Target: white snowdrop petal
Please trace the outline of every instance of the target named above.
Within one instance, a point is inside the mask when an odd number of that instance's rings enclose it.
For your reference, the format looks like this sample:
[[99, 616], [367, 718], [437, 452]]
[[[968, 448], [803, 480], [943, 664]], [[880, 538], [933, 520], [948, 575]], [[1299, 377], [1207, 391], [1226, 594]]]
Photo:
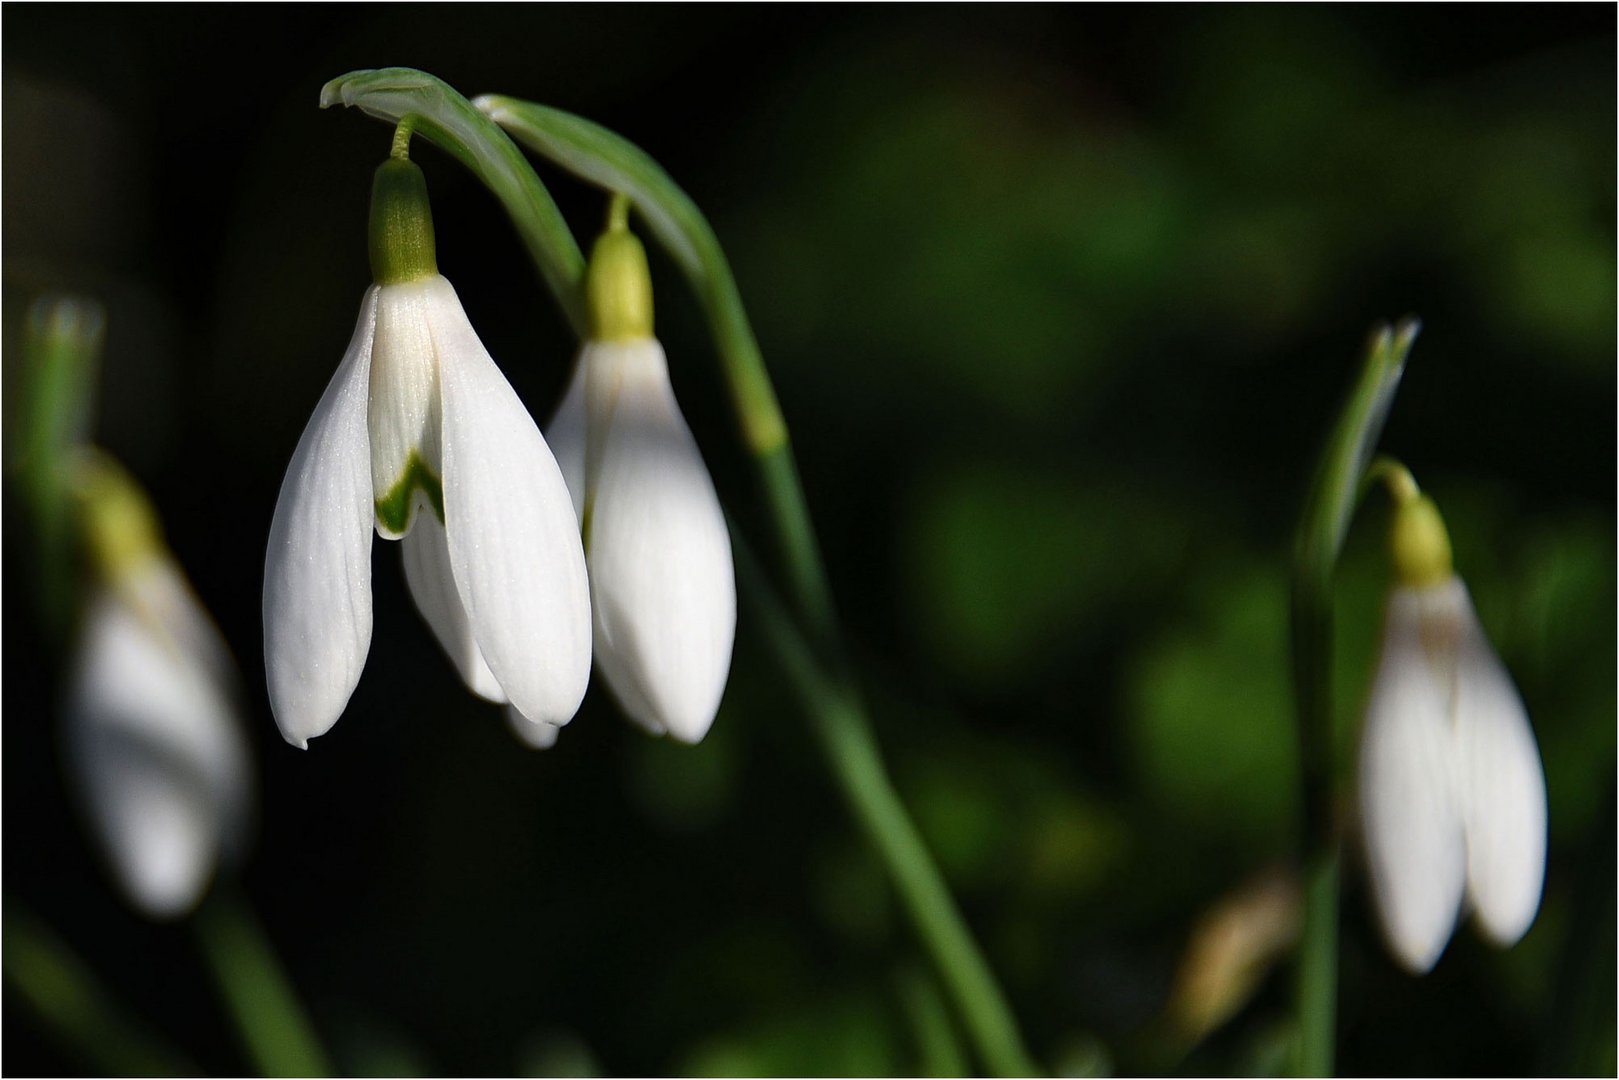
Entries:
[[596, 650], [596, 664], [619, 706], [627, 717], [651, 735], [662, 736], [670, 733], [658, 708], [643, 692], [643, 674], [635, 665], [635, 660], [624, 651], [613, 648], [612, 643], [603, 640], [598, 624]]
[[401, 541], [404, 570], [408, 587], [416, 606], [467, 686], [475, 694], [492, 702], [505, 703], [506, 696], [485, 662], [476, 642], [453, 577], [445, 529], [430, 508], [421, 508], [411, 530]]
[[249, 783], [247, 753], [236, 714], [204, 657], [193, 655], [177, 645], [177, 638], [131, 605], [127, 596], [104, 591], [94, 596], [89, 607], [71, 681], [66, 713], [71, 763], [96, 834], [119, 881], [135, 905], [153, 917], [172, 917], [193, 908], [210, 878], [229, 833], [241, 825], [241, 800]]
[[193, 729], [188, 739], [205, 761], [211, 801], [220, 824], [224, 854], [228, 859], [245, 853], [253, 810], [255, 781], [240, 719], [240, 680], [235, 661], [219, 631], [176, 563], [164, 557], [126, 574], [119, 587], [127, 605], [149, 625], [161, 627], [163, 640], [184, 659], [185, 665], [205, 687], [206, 694], [213, 703], [209, 714], [221, 718]]
[[351, 343], [298, 443], [280, 492], [270, 532], [263, 599], [264, 645], [270, 703], [282, 735], [293, 745], [306, 748], [308, 739], [326, 733], [340, 716], [358, 680], [369, 648], [372, 626], [370, 551], [374, 517], [367, 422], [367, 407], [377, 287], [367, 291]]
[[515, 736], [528, 747], [539, 750], [548, 749], [555, 745], [561, 730], [560, 726], [541, 721], [537, 722], [531, 721], [515, 708], [508, 706], [505, 711], [508, 724]]
[[589, 346], [575, 363], [566, 392], [547, 426], [545, 437], [570, 494], [577, 518], [583, 520], [587, 484], [586, 461], [585, 361]]
[[1464, 615], [1459, 642], [1456, 709], [1461, 802], [1467, 847], [1469, 901], [1484, 932], [1499, 945], [1512, 945], [1527, 931], [1538, 910], [1545, 869], [1547, 825], [1546, 790], [1540, 758], [1524, 705], [1508, 673], [1486, 639], [1463, 592]]
[[735, 588], [729, 536], [715, 489], [674, 397], [662, 347], [650, 340], [625, 344], [593, 344], [590, 349], [588, 408], [592, 424], [604, 425], [599, 462], [593, 461], [588, 538], [596, 640], [603, 675], [630, 715], [645, 726], [691, 744], [701, 740], [714, 720], [728, 676], [735, 631]]
[[[375, 341], [369, 387], [368, 419], [373, 497], [382, 501], [405, 479], [412, 454], [416, 454], [437, 475], [440, 419], [438, 362], [431, 327], [432, 308], [449, 284], [437, 276], [412, 282], [378, 287]], [[385, 538], [398, 539], [408, 529], [397, 532], [379, 519], [377, 529]]]
[[443, 416], [443, 490], [449, 554], [454, 577], [482, 655], [511, 703], [530, 720], [565, 724], [576, 712], [589, 680], [591, 650], [589, 591], [577, 522], [567, 487], [538, 428], [473, 331], [448, 283], [439, 279], [431, 320], [441, 365]]
[[1447, 720], [1445, 692], [1426, 659], [1422, 633], [1423, 597], [1412, 590], [1396, 589], [1390, 600], [1382, 655], [1367, 711], [1360, 758], [1359, 800], [1372, 884], [1383, 929], [1393, 953], [1415, 974], [1432, 969], [1454, 930], [1465, 888], [1466, 853], [1454, 779], [1454, 739]]

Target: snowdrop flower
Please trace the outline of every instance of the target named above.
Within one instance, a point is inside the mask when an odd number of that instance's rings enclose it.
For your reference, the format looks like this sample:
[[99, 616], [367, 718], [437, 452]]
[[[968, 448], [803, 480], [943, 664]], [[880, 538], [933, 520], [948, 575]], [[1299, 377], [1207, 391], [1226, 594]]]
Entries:
[[95, 572], [72, 661], [66, 711], [66, 759], [100, 846], [126, 896], [142, 912], [157, 919], [178, 916], [195, 906], [220, 860], [241, 850], [251, 801], [252, 776], [234, 693], [234, 668], [225, 645], [161, 541], [155, 515], [133, 483], [108, 461], [97, 459], [87, 466], [78, 488], [87, 546]]
[[627, 228], [627, 203], [615, 198], [608, 229], [594, 245], [586, 281], [592, 333], [580, 352], [570, 386], [550, 426], [551, 439], [581, 523], [589, 569], [597, 665], [626, 713], [648, 731], [690, 743], [700, 742], [713, 722], [729, 674], [737, 606], [728, 530], [712, 481], [676, 401], [662, 347], [652, 335], [652, 296], [644, 248]]
[[1398, 959], [1413, 973], [1426, 973], [1437, 962], [1465, 905], [1489, 940], [1506, 947], [1526, 933], [1538, 909], [1544, 875], [1547, 819], [1545, 784], [1536, 744], [1521, 697], [1483, 634], [1465, 586], [1451, 571], [1451, 551], [1443, 522], [1432, 500], [1418, 494], [1407, 473], [1398, 486], [1392, 545], [1398, 582], [1389, 601], [1381, 659], [1367, 709], [1360, 760], [1360, 807], [1373, 887], [1387, 941]]
[[371, 211], [370, 252], [375, 284], [366, 292], [352, 340], [295, 451], [278, 500], [269, 540], [264, 591], [265, 658], [272, 709], [284, 738], [300, 748], [335, 724], [356, 685], [368, 651], [372, 627], [370, 555], [372, 531], [402, 542], [406, 580], [416, 604], [469, 688], [486, 699], [508, 702], [529, 721], [563, 725], [574, 715], [588, 682], [591, 650], [588, 582], [576, 520], [561, 472], [534, 422], [475, 334], [452, 287], [436, 270], [432, 223], [421, 171], [398, 153], [376, 173]]

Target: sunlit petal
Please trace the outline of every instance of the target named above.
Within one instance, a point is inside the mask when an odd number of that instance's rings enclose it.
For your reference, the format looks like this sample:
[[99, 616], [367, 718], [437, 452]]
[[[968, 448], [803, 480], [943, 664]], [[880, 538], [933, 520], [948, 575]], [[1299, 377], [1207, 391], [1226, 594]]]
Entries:
[[727, 681], [735, 630], [735, 589], [729, 536], [714, 486], [674, 397], [662, 348], [653, 340], [621, 344], [594, 343], [586, 349], [590, 422], [606, 421], [599, 466], [593, 462], [588, 541], [596, 637], [604, 677], [632, 717], [649, 728], [695, 744], [711, 726]]
[[351, 343], [299, 441], [282, 486], [270, 532], [263, 601], [265, 659], [271, 707], [284, 738], [298, 747], [330, 729], [341, 714], [357, 682], [368, 651], [372, 628], [370, 552], [374, 518], [367, 418], [367, 405], [377, 288], [367, 291]]
[[433, 329], [441, 365], [443, 413], [443, 484], [450, 563], [480, 651], [510, 701], [530, 720], [565, 724], [577, 710], [588, 682], [591, 653], [589, 592], [577, 522], [569, 492], [539, 430], [474, 333], [448, 283], [438, 280], [443, 292], [434, 300]]

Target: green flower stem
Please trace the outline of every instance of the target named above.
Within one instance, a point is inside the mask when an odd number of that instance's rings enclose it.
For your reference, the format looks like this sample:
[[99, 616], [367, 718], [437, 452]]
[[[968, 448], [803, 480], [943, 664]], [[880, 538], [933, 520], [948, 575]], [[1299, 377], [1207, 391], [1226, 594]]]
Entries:
[[908, 968], [897, 974], [900, 1001], [915, 1038], [919, 1065], [916, 1075], [932, 1077], [961, 1077], [969, 1075], [967, 1061], [956, 1035], [948, 1007], [932, 977], [924, 970]]
[[217, 888], [196, 915], [194, 923], [204, 957], [232, 1015], [244, 1045], [259, 1075], [301, 1077], [334, 1075], [332, 1065], [261, 925], [246, 903], [226, 888]]
[[822, 655], [835, 661], [840, 653], [836, 614], [809, 517], [784, 418], [730, 267], [711, 226], [692, 200], [649, 155], [619, 135], [589, 121], [560, 110], [497, 95], [483, 95], [473, 103], [526, 146], [587, 181], [630, 199], [661, 246], [672, 256], [696, 294], [706, 316], [720, 356], [745, 445], [752, 456], [766, 497], [775, 544], [794, 605]]
[[846, 664], [837, 616], [790, 444], [785, 441], [773, 450], [754, 456], [755, 469], [765, 495], [790, 596], [818, 654], [840, 671]]
[[1545, 1076], [1601, 1076], [1615, 1071], [1613, 999], [1615, 980], [1616, 900], [1614, 891], [1616, 836], [1614, 784], [1610, 778], [1607, 795], [1598, 805], [1606, 807], [1600, 824], [1589, 831], [1585, 850], [1580, 853], [1573, 888], [1573, 905], [1556, 971], [1554, 995], [1535, 1071]]
[[395, 125], [410, 119], [410, 132], [427, 138], [472, 171], [502, 203], [575, 333], [584, 336], [587, 326], [581, 289], [585, 261], [557, 206], [521, 151], [504, 132], [448, 85], [426, 73], [408, 67], [354, 71], [327, 82], [319, 96], [322, 109], [339, 103]]
[[[832, 600], [778, 402], [730, 269], [711, 227], [696, 206], [650, 157], [616, 134], [570, 114], [507, 98], [486, 96], [475, 105], [530, 148], [610, 192], [628, 197], [662, 246], [670, 252], [695, 291], [714, 334], [742, 434], [766, 496], [772, 528], [795, 608], [809, 630], [813, 648], [784, 617], [780, 625], [792, 633], [777, 642], [803, 650], [799, 667], [817, 739], [855, 815], [886, 862], [919, 933], [934, 958], [988, 1068], [1005, 1075], [1033, 1073], [1011, 1015], [926, 848], [888, 779], [867, 715], [848, 685]], [[348, 75], [327, 85], [322, 103], [340, 100], [392, 121], [412, 113], [425, 134], [429, 103], [453, 102], [452, 116], [463, 125], [464, 161], [482, 160], [493, 154], [463, 115], [464, 99], [430, 76], [404, 69]], [[547, 224], [542, 217], [520, 212], [524, 191], [490, 182], [533, 253], [545, 253], [554, 246], [545, 235], [529, 235]], [[557, 274], [544, 277], [570, 309], [580, 307], [577, 275], [559, 285]], [[834, 681], [823, 674], [826, 664], [839, 673]], [[582, 317], [574, 325], [583, 334]]]
[[[588, 181], [630, 199], [656, 239], [672, 255], [698, 297], [716, 342], [743, 437], [761, 483], [792, 601], [811, 636], [808, 645], [784, 616], [774, 619], [773, 641], [797, 677], [819, 743], [854, 815], [884, 859], [917, 932], [930, 951], [987, 1068], [1001, 1075], [1031, 1075], [1033, 1071], [1009, 1008], [952, 899], [944, 881], [890, 781], [868, 717], [847, 675], [834, 606], [781, 411], [733, 276], [712, 228], [693, 202], [649, 155], [613, 132], [565, 112], [505, 97], [483, 96], [474, 103], [523, 144]], [[765, 580], [757, 574], [752, 594], [761, 596]]]
[[1397, 504], [1411, 500], [1420, 494], [1420, 489], [1410, 471], [1403, 463], [1388, 455], [1378, 455], [1365, 471], [1358, 501], [1363, 501], [1370, 489], [1380, 483], [1384, 485], [1391, 499]]
[[1299, 1040], [1296, 1070], [1300, 1076], [1327, 1076], [1334, 1070], [1341, 837], [1333, 747], [1331, 672], [1332, 642], [1331, 585], [1354, 510], [1366, 486], [1365, 475], [1419, 327], [1415, 320], [1404, 320], [1397, 328], [1380, 327], [1372, 336], [1362, 368], [1323, 453], [1305, 505], [1295, 543], [1291, 589], [1291, 645], [1304, 807], [1304, 918], [1295, 985]]
[[728, 263], [709, 223], [691, 199], [650, 156], [624, 138], [592, 122], [560, 110], [499, 95], [483, 95], [473, 103], [521, 143], [578, 176], [609, 191], [628, 196], [660, 244], [670, 253], [698, 296], [716, 340], [748, 448], [757, 456], [787, 443], [787, 429]]
[[848, 805], [888, 868], [903, 905], [921, 941], [926, 945], [984, 1067], [997, 1076], [1034, 1076], [1037, 1072], [1025, 1049], [1014, 1018], [922, 838], [917, 831], [887, 773], [864, 706], [846, 676], [829, 674], [777, 597], [744, 540], [733, 527], [732, 533], [742, 597], [750, 604], [776, 657], [793, 685]]
[[80, 958], [35, 918], [20, 911], [15, 899], [5, 901], [3, 964], [6, 984], [16, 1000], [21, 1000], [67, 1048], [100, 1074], [116, 1076], [198, 1076], [204, 1073], [191, 1061], [146, 1030], [116, 1003]]
[[105, 317], [100, 304], [83, 298], [54, 296], [41, 298], [32, 305], [26, 323], [23, 352], [24, 384], [14, 446], [19, 469], [19, 485], [29, 507], [39, 565], [40, 597], [44, 620], [53, 634], [63, 633], [71, 620], [73, 595], [71, 471], [79, 448], [85, 443], [104, 336]]

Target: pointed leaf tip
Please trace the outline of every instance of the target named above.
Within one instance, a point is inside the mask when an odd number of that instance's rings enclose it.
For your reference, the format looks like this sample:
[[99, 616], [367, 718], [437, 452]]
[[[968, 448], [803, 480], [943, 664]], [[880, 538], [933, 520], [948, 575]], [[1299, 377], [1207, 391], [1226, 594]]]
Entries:
[[324, 109], [329, 108], [340, 101], [341, 84], [347, 76], [342, 76], [328, 82], [321, 88], [319, 98], [319, 108]]

